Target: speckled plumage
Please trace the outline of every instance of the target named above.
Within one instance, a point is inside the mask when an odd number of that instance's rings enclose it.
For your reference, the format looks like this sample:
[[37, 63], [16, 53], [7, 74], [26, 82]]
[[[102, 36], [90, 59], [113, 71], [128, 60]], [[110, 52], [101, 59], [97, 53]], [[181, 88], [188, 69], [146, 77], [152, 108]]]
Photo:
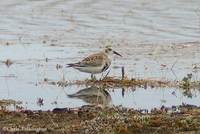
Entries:
[[72, 67], [82, 72], [91, 73], [91, 74], [95, 74], [103, 72], [107, 70], [111, 64], [111, 60], [110, 60], [105, 52], [100, 52], [98, 53], [97, 53], [90, 55], [82, 60], [82, 61], [76, 63], [68, 64], [69, 67]]
[[111, 63], [111, 61], [108, 56], [110, 54], [115, 54], [121, 56], [120, 54], [115, 51], [114, 51], [110, 48], [108, 48], [103, 51], [90, 55], [82, 60], [82, 61], [75, 63], [68, 64], [67, 63], [68, 67], [72, 67], [82, 72], [84, 72], [92, 74], [93, 77], [93, 74], [101, 73], [105, 71], [110, 67]]

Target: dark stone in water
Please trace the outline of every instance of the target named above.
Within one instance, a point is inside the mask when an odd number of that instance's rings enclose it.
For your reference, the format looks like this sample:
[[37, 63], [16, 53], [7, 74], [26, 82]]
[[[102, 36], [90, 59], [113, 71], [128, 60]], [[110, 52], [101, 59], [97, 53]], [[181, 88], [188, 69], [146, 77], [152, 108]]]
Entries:
[[172, 105], [174, 106], [172, 106], [172, 111], [176, 111], [177, 110], [177, 106]]
[[23, 112], [23, 113], [28, 114], [31, 115], [29, 114], [33, 114], [35, 113], [31, 110], [25, 110], [21, 112]]
[[183, 103], [182, 104], [180, 107], [182, 108], [186, 107], [184, 108], [198, 108], [196, 107], [198, 106], [189, 104]]
[[54, 108], [52, 112], [54, 113], [65, 112], [69, 112], [71, 110], [67, 108]]

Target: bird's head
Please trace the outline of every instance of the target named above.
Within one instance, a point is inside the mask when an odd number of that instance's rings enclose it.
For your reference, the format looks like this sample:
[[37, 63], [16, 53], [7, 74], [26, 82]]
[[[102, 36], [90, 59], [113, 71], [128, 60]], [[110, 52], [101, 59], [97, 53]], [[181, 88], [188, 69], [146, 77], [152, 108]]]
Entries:
[[122, 57], [122, 55], [115, 51], [111, 48], [107, 48], [104, 50], [107, 55], [109, 55], [114, 54], [119, 56]]

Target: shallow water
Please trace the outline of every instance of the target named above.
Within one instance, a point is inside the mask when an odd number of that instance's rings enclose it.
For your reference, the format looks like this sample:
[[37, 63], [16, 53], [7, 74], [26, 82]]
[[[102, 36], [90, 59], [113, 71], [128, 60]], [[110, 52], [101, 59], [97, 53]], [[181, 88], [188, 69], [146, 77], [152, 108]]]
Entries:
[[[0, 64], [0, 99], [11, 99], [23, 101], [23, 106], [29, 109], [52, 109], [56, 107], [76, 107], [87, 103], [79, 99], [68, 98], [66, 94], [74, 93], [85, 87], [74, 86], [62, 88], [46, 84], [41, 84], [45, 78], [55, 81], [64, 79], [69, 81], [76, 80], [84, 80], [90, 76], [69, 68], [64, 68], [56, 69], [57, 64], [63, 66], [68, 63], [75, 62], [80, 60], [89, 53], [95, 52], [107, 45], [111, 44], [115, 50], [122, 54], [123, 58], [114, 57], [112, 64], [110, 75], [120, 77], [121, 73], [120, 68], [124, 65], [127, 77], [151, 79], [168, 80], [173, 81], [180, 80], [189, 73], [193, 74], [193, 80], [200, 80], [199, 69], [194, 69], [194, 66], [200, 67], [200, 37], [200, 3], [198, 0], [188, 1], [179, 0], [175, 1], [142, 1], [131, 0], [123, 1], [118, 0], [112, 1], [92, 1], [48, 0], [17, 0], [19, 1], [9, 0], [0, 3], [0, 59], [2, 62]], [[169, 106], [184, 103], [199, 105], [200, 99], [200, 95], [199, 91], [194, 91], [192, 98], [185, 97], [179, 89], [164, 88], [158, 89], [147, 89], [138, 88], [134, 91], [126, 91], [123, 98], [121, 94], [121, 89], [112, 90], [108, 89], [112, 99], [111, 103], [115, 105], [119, 105], [136, 108], [148, 108], [159, 107], [163, 104]], [[45, 104], [40, 107], [36, 103], [38, 98], [43, 98]], [[4, 62], [9, 59], [14, 63], [8, 68]], [[174, 90], [176, 95], [171, 94]]]

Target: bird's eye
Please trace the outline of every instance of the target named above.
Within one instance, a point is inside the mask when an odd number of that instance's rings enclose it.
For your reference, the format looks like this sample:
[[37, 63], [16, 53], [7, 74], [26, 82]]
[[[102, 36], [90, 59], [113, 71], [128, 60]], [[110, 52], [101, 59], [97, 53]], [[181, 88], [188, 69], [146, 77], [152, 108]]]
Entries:
[[108, 51], [112, 51], [112, 49], [110, 48], [108, 48]]

